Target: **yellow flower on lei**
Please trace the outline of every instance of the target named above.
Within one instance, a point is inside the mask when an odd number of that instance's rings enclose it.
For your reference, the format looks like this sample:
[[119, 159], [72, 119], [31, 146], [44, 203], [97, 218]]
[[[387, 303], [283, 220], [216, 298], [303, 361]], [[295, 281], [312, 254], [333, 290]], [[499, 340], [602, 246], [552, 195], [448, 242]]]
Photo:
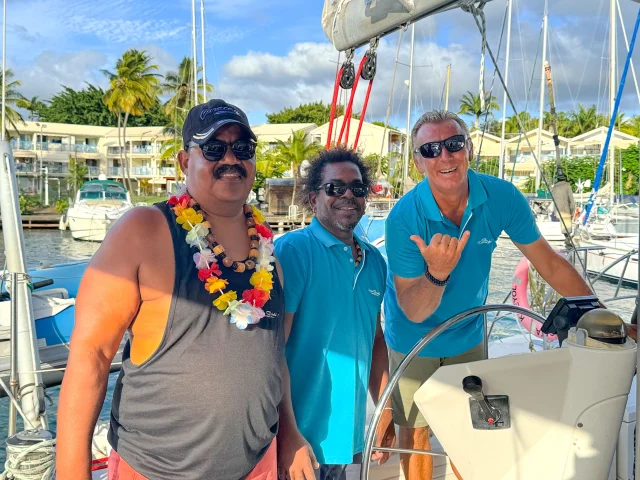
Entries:
[[223, 294], [213, 301], [213, 305], [217, 307], [220, 310], [226, 310], [231, 302], [237, 299], [237, 293], [233, 290]]
[[192, 226], [203, 222], [203, 215], [199, 214], [192, 208], [185, 208], [179, 215], [176, 220], [178, 224], [182, 225], [185, 230], [190, 231], [192, 228]]
[[205, 289], [211, 293], [214, 293], [225, 288], [228, 284], [227, 280], [218, 277], [214, 276], [209, 277], [206, 281]]
[[250, 284], [254, 286], [255, 288], [266, 291], [270, 291], [273, 287], [273, 275], [264, 269], [263, 269], [254, 273], [253, 273], [250, 279]]
[[253, 206], [252, 205], [252, 210], [254, 218], [256, 222], [261, 224], [265, 222], [265, 218], [263, 214], [257, 207]]

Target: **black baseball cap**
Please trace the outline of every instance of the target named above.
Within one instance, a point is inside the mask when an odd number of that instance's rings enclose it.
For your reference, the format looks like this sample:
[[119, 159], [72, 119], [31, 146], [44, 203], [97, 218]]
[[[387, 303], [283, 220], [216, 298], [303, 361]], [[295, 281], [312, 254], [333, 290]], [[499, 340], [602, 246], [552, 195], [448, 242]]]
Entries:
[[184, 123], [182, 131], [183, 141], [185, 147], [192, 141], [201, 146], [214, 136], [217, 130], [222, 126], [234, 123], [238, 125], [252, 140], [257, 141], [257, 137], [252, 131], [246, 114], [239, 108], [220, 99], [212, 99], [209, 102], [195, 106], [188, 113]]

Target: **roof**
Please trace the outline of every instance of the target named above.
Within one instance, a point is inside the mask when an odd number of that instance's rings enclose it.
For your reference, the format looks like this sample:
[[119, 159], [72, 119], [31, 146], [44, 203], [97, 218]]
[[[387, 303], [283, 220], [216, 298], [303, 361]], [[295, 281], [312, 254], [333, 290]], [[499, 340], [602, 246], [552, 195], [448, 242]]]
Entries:
[[[571, 141], [581, 141], [593, 135], [598, 134], [606, 135], [609, 127], [602, 126], [589, 131], [572, 138]], [[629, 134], [620, 131], [614, 128], [613, 133], [617, 137], [630, 140], [631, 141], [639, 141], [639, 138]]]
[[[541, 136], [551, 138], [553, 138], [553, 134], [547, 130], [542, 129]], [[519, 134], [515, 134], [512, 138], [507, 141], [507, 143], [517, 143], [520, 136]], [[539, 129], [534, 129], [526, 132], [526, 137], [529, 137], [533, 135], [537, 135]], [[563, 142], [570, 142], [571, 140], [567, 138], [562, 136], [558, 136], [559, 140]]]
[[479, 130], [472, 130], [474, 131], [470, 132], [470, 136], [477, 136], [486, 138], [499, 142], [501, 141], [500, 137], [494, 135], [488, 132], [483, 132]]
[[116, 181], [110, 180], [91, 180], [86, 182], [81, 186], [80, 190], [84, 190], [86, 188], [85, 187], [97, 185], [101, 186], [106, 189], [106, 187], [112, 186], [113, 187], [118, 187], [124, 189], [126, 188], [120, 183]]

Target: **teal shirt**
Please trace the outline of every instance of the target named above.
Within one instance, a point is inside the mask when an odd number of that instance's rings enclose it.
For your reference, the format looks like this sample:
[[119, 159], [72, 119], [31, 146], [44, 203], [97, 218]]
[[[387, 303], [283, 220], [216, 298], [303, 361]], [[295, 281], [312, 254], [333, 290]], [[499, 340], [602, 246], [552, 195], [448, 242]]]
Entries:
[[[487, 297], [492, 254], [496, 246], [496, 240], [504, 229], [513, 241], [520, 244], [531, 244], [540, 237], [531, 208], [522, 194], [510, 183], [491, 176], [479, 174], [468, 170], [469, 199], [459, 228], [443, 216], [434, 198], [427, 179], [420, 182], [416, 187], [401, 198], [391, 211], [386, 222], [386, 247], [389, 269], [384, 305], [385, 336], [388, 347], [406, 355], [422, 337], [436, 326], [467, 309], [483, 305]], [[438, 233], [460, 238], [466, 229], [470, 231], [470, 237], [461, 257], [446, 286], [439, 307], [421, 323], [413, 323], [405, 316], [398, 303], [392, 275], [406, 278], [415, 278], [424, 274], [426, 265], [415, 243], [410, 239], [410, 235], [420, 235], [427, 244], [433, 236]], [[475, 316], [440, 334], [419, 355], [423, 357], [446, 357], [458, 355], [478, 345], [483, 337], [483, 316]]]
[[385, 290], [386, 264], [379, 251], [363, 240], [356, 237], [363, 250], [363, 261], [356, 268], [350, 248], [331, 234], [314, 218], [309, 227], [288, 233], [275, 242], [275, 251], [283, 269], [286, 313], [296, 313], [286, 348], [286, 356], [290, 373], [292, 402], [298, 428], [309, 443], [321, 464], [347, 464], [363, 449], [369, 377], [376, 323]]

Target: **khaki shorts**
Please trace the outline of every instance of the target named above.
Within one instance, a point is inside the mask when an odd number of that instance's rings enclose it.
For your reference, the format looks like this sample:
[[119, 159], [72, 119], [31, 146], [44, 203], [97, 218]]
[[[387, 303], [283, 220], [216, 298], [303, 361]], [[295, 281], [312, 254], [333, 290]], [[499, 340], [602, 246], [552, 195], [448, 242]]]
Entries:
[[[436, 357], [416, 357], [411, 361], [397, 385], [392, 394], [393, 419], [395, 424], [411, 428], [421, 428], [429, 425], [418, 409], [414, 401], [414, 396], [417, 391], [435, 372], [441, 366], [472, 362], [484, 359], [483, 343], [457, 356], [440, 358]], [[406, 356], [393, 350], [389, 349], [389, 370], [392, 374]]]

